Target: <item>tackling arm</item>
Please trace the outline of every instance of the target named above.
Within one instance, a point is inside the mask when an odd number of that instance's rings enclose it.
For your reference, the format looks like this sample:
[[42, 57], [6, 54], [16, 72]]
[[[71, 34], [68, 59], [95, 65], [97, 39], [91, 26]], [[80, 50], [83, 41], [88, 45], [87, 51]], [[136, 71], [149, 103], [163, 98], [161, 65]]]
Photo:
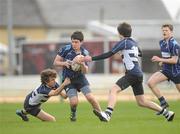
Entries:
[[64, 88], [66, 85], [70, 84], [70, 79], [68, 78], [66, 78], [62, 84], [56, 89], [55, 90], [51, 90], [48, 95], [49, 96], [55, 96], [60, 94], [61, 96], [60, 92], [61, 94], [61, 92]]

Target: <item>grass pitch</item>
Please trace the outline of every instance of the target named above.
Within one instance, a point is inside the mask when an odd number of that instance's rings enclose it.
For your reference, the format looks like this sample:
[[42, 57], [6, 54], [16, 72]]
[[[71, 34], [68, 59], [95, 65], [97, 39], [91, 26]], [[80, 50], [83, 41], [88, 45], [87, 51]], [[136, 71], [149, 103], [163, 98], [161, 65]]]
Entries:
[[[93, 114], [90, 104], [83, 102], [79, 104], [78, 109], [77, 122], [70, 122], [69, 117], [70, 109], [68, 103], [45, 103], [42, 108], [47, 112], [51, 114], [56, 117], [57, 122], [43, 122], [31, 116], [29, 122], [23, 122], [15, 113], [16, 109], [22, 108], [22, 104], [18, 103], [6, 103], [0, 104], [0, 134], [36, 134], [40, 133], [45, 134], [118, 134], [154, 134], [152, 133], [161, 134], [179, 134], [180, 128], [180, 101], [172, 101], [168, 103], [170, 103], [170, 107], [176, 114], [173, 122], [167, 122], [164, 117], [155, 115], [155, 112], [147, 109], [138, 107], [135, 102], [118, 102], [115, 108], [111, 121], [107, 123], [103, 122], [100, 122], [98, 118]], [[101, 102], [102, 109], [106, 109], [106, 102]]]

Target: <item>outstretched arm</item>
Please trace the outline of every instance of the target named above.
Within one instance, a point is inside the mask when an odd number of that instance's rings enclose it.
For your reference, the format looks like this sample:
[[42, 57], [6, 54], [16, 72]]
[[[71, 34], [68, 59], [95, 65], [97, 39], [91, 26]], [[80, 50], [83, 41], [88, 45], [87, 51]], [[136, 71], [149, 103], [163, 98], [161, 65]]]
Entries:
[[62, 84], [56, 89], [55, 90], [51, 90], [48, 95], [49, 96], [54, 96], [59, 95], [66, 85], [70, 84], [70, 79], [68, 78], [66, 78]]
[[102, 60], [110, 57], [115, 54], [116, 53], [114, 53], [110, 51], [105, 53], [104, 53], [100, 55], [91, 57], [92, 56], [85, 56], [83, 60], [81, 61], [85, 62], [83, 61], [88, 62], [93, 61]]
[[108, 52], [107, 52], [97, 56], [93, 56], [92, 59], [92, 61], [101, 60], [111, 57], [113, 54], [114, 56], [114, 53], [110, 51]]

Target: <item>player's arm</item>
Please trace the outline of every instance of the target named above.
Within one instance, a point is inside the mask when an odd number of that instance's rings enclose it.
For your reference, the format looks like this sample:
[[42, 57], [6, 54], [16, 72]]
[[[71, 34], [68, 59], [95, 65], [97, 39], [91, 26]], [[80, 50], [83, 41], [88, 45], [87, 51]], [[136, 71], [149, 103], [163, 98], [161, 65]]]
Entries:
[[91, 57], [92, 56], [85, 56], [84, 61], [88, 61], [86, 62], [91, 61], [103, 60], [108, 58], [112, 56], [118, 52], [124, 49], [125, 48], [125, 44], [124, 41], [125, 40], [118, 42], [111, 50], [105, 53], [101, 54], [100, 55]]
[[85, 56], [83, 60], [82, 61], [88, 62], [93, 61], [102, 60], [110, 57], [115, 54], [116, 53], [114, 53], [111, 51], [104, 53], [100, 55], [91, 57], [92, 56]]
[[69, 96], [65, 95], [67, 94], [61, 91], [59, 94], [63, 99], [65, 99]]
[[68, 78], [66, 78], [62, 84], [56, 89], [55, 90], [51, 90], [48, 95], [49, 96], [54, 96], [59, 95], [66, 85], [70, 84], [70, 79]]
[[85, 74], [86, 73], [88, 73], [88, 66], [84, 63], [86, 62], [82, 62], [81, 65], [81, 72]]
[[151, 62], [160, 62], [170, 64], [177, 64], [178, 60], [178, 56], [172, 56], [172, 57], [167, 59], [165, 58], [161, 58], [157, 56], [153, 56], [151, 60], [153, 61]]
[[64, 62], [64, 58], [58, 55], [55, 57], [55, 59], [53, 65], [57, 67], [65, 67], [69, 68], [70, 67], [70, 63], [66, 60]]

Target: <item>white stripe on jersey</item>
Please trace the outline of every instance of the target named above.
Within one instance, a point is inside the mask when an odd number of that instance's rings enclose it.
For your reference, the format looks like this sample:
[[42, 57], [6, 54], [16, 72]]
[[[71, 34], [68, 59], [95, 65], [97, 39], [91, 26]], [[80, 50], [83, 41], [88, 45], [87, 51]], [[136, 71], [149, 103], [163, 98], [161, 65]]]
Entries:
[[[132, 62], [138, 62], [138, 48], [135, 46], [134, 45], [131, 49], [127, 50], [123, 50], [122, 52], [123, 56], [124, 56], [123, 61], [127, 70], [130, 70], [134, 68], [135, 64]], [[130, 57], [131, 54], [135, 55], [133, 56], [135, 57]]]
[[168, 52], [161, 52], [162, 57], [165, 58], [170, 58], [171, 56], [172, 55]]
[[32, 93], [32, 95], [29, 99], [29, 104], [33, 106], [33, 105], [37, 105], [42, 103], [48, 100], [50, 98], [44, 96], [48, 96], [44, 94], [40, 94], [36, 91], [38, 90], [36, 88]]

